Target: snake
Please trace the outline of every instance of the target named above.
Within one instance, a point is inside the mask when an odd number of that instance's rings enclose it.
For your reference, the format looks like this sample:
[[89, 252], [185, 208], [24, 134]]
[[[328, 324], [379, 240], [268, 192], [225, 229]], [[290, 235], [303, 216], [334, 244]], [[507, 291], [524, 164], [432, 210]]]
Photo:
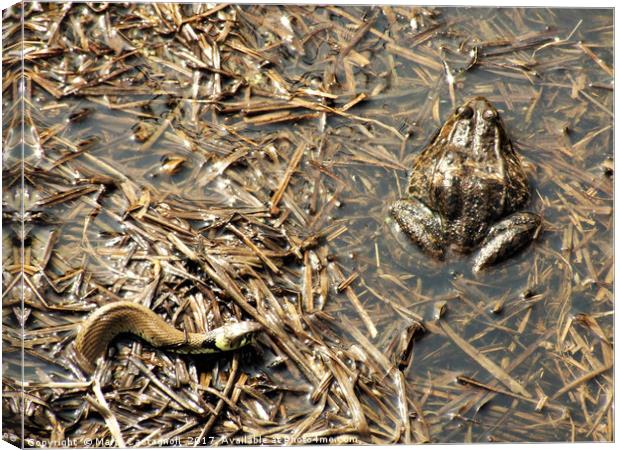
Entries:
[[95, 309], [80, 326], [75, 341], [76, 358], [81, 368], [88, 373], [94, 372], [98, 360], [105, 355], [109, 344], [120, 334], [132, 334], [156, 348], [184, 354], [211, 354], [236, 350], [252, 342], [255, 336], [262, 328], [258, 322], [244, 321], [226, 324], [220, 327], [204, 333], [187, 332], [175, 328], [146, 306], [129, 301], [116, 301]]

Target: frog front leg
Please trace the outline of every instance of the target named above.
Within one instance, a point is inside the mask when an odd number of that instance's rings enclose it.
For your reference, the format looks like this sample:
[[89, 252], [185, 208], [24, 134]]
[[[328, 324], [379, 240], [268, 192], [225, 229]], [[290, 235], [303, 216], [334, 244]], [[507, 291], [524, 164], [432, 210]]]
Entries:
[[475, 273], [484, 268], [502, 261], [530, 243], [539, 229], [541, 224], [541, 218], [537, 214], [526, 212], [520, 212], [510, 215], [491, 227], [487, 236], [484, 240], [480, 250], [474, 261], [473, 270]]
[[414, 198], [402, 199], [393, 203], [390, 209], [390, 213], [394, 217], [401, 228], [412, 240], [416, 244], [427, 254], [438, 259], [443, 259], [444, 253], [444, 240], [441, 222], [438, 216], [420, 201]]

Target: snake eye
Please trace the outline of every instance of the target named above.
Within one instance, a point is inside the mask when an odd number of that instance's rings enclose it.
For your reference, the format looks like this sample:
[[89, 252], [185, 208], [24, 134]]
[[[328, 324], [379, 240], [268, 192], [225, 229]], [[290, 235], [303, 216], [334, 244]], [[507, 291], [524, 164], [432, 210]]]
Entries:
[[488, 121], [492, 121], [496, 119], [497, 117], [497, 112], [493, 110], [487, 109], [489, 110], [485, 110], [482, 115], [483, 119], [487, 120]]
[[473, 115], [473, 109], [469, 106], [459, 106], [461, 107], [457, 108], [456, 112], [459, 117], [467, 119], [472, 117]]

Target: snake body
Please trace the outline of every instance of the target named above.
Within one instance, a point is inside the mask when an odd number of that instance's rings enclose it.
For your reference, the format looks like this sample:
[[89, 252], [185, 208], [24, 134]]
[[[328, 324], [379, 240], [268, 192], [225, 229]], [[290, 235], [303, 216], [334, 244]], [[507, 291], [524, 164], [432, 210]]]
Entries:
[[109, 304], [99, 308], [90, 315], [81, 326], [75, 341], [75, 347], [79, 363], [82, 369], [90, 373], [94, 371], [98, 359], [104, 355], [110, 342], [120, 334], [129, 333], [142, 339], [154, 347], [185, 354], [203, 354], [223, 352], [238, 349], [251, 342], [254, 336], [262, 327], [257, 323], [248, 321], [228, 324], [205, 333], [190, 333], [176, 329], [150, 309], [142, 305], [128, 301], [121, 301]]

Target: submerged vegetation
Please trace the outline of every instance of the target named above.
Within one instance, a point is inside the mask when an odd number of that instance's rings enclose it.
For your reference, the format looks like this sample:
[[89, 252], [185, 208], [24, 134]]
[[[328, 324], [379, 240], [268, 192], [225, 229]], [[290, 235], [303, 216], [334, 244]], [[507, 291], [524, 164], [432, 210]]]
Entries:
[[[3, 439], [28, 446], [127, 446], [314, 443], [376, 443], [613, 440], [613, 253], [612, 249], [613, 163], [613, 23], [611, 10], [276, 6], [139, 3], [32, 3], [5, 10], [3, 25]], [[424, 146], [446, 115], [466, 98], [483, 95], [497, 107], [523, 160], [532, 191], [531, 208], [543, 217], [543, 230], [535, 243], [505, 263], [474, 276], [469, 256], [438, 262], [403, 244], [387, 221], [389, 204], [401, 197], [412, 158]], [[79, 325], [96, 308], [120, 299], [143, 303], [178, 329], [200, 333], [240, 319], [257, 321], [265, 329], [253, 346], [223, 356], [180, 356], [133, 339], [118, 339], [91, 377], [79, 368], [73, 346]]]

